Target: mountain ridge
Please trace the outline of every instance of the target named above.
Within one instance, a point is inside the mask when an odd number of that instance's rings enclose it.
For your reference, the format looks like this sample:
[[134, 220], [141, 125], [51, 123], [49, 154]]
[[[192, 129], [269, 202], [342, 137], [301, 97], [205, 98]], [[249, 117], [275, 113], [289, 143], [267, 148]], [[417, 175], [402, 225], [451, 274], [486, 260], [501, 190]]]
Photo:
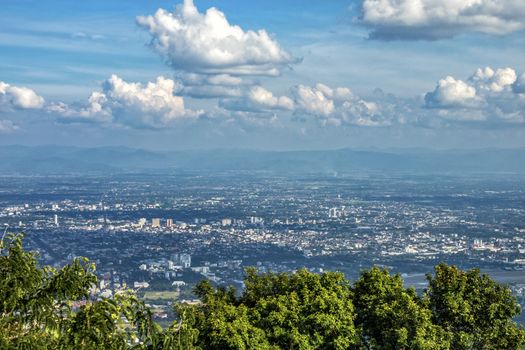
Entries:
[[357, 171], [400, 172], [433, 173], [456, 172], [473, 173], [479, 172], [496, 173], [525, 173], [525, 149], [436, 150], [424, 149], [366, 150], [344, 148], [331, 150], [279, 151], [270, 151], [235, 149], [194, 150], [174, 151], [156, 151], [124, 147], [102, 147], [88, 148], [45, 145], [47, 146], [11, 146], [0, 146], [0, 174], [19, 174], [107, 173], [112, 172], [173, 170], [194, 171], [264, 171], [284, 173], [341, 173]]

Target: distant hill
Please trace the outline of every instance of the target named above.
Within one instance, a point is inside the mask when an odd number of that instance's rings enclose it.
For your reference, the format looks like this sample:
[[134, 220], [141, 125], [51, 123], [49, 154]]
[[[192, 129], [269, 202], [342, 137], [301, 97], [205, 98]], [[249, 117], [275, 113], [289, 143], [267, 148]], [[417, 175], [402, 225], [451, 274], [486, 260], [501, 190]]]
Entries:
[[341, 173], [359, 171], [437, 173], [450, 172], [475, 173], [483, 172], [494, 173], [525, 173], [525, 149], [446, 150], [440, 151], [422, 149], [412, 150], [356, 150], [348, 149], [313, 151], [286, 151], [282, 152], [241, 150], [224, 150], [158, 152], [122, 147], [83, 148], [56, 146], [29, 147], [25, 146], [0, 146], [0, 174], [52, 174], [75, 173], [100, 173], [113, 172], [175, 170], [200, 171], [267, 171], [283, 173]]

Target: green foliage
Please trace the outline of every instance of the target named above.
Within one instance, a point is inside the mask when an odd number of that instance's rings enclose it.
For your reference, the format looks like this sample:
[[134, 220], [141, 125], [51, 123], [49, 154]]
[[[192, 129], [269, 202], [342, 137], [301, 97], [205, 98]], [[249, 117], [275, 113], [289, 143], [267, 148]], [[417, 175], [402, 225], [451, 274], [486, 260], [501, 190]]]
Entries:
[[269, 274], [259, 275], [255, 269], [248, 269], [245, 281], [246, 288], [243, 294], [237, 298], [234, 288], [225, 289], [221, 288], [215, 290], [207, 281], [201, 282], [196, 288], [196, 293], [204, 303], [197, 306], [178, 305], [177, 311], [187, 328], [178, 332], [184, 340], [190, 329], [192, 335], [199, 334], [191, 345], [202, 349], [346, 349], [357, 344], [358, 340], [353, 324], [355, 316], [351, 299], [351, 288], [341, 273], [327, 273], [320, 275], [301, 270], [293, 274]]
[[253, 309], [253, 323], [265, 331], [270, 342], [282, 348], [313, 349], [346, 349], [357, 343], [358, 339], [354, 327], [355, 314], [352, 299], [352, 293], [348, 282], [341, 273], [330, 272], [319, 275], [303, 269], [293, 274], [272, 274], [258, 275], [255, 269], [248, 269], [245, 281], [246, 289], [239, 302]]
[[432, 318], [435, 323], [440, 325], [452, 335], [452, 348], [457, 349], [520, 349], [525, 342], [525, 331], [513, 322], [512, 318], [520, 314], [520, 308], [509, 289], [499, 284], [478, 270], [461, 271], [457, 267], [441, 264], [435, 267], [435, 276], [427, 276], [429, 286], [425, 294], [425, 298], [432, 313]]
[[304, 269], [294, 273], [260, 274], [252, 268], [246, 270], [245, 289], [241, 296], [236, 296], [234, 289], [215, 288], [207, 281], [201, 282], [194, 290], [203, 302], [199, 305], [178, 305], [176, 309], [182, 321], [165, 332], [165, 337], [176, 340], [177, 349], [372, 349], [377, 350], [412, 349], [424, 350], [465, 349], [523, 349], [525, 341], [523, 328], [511, 320], [519, 313], [519, 305], [508, 289], [475, 270], [464, 272], [452, 266], [442, 264], [436, 267], [436, 276], [428, 276], [430, 286], [420, 297], [413, 288], [405, 288], [400, 275], [392, 275], [385, 269], [374, 268], [364, 271], [352, 287], [341, 273], [313, 274]]
[[[156, 344], [160, 328], [151, 321], [150, 311], [131, 294], [123, 292], [113, 298], [98, 301], [89, 299], [90, 289], [97, 281], [95, 274], [95, 266], [83, 258], [76, 259], [70, 264], [58, 270], [48, 266], [39, 268], [35, 254], [24, 250], [22, 244], [23, 235], [9, 235], [6, 241], [0, 242], [0, 349], [122, 349]], [[83, 304], [76, 310], [74, 303]]]
[[293, 273], [260, 273], [254, 268], [246, 269], [245, 288], [241, 294], [233, 288], [216, 288], [207, 281], [200, 282], [194, 290], [201, 303], [174, 305], [179, 319], [164, 331], [152, 321], [151, 312], [131, 291], [120, 291], [111, 299], [91, 300], [90, 289], [96, 283], [95, 266], [84, 259], [78, 259], [59, 270], [49, 267], [39, 267], [35, 254], [24, 250], [21, 235], [9, 235], [6, 241], [0, 241], [0, 349], [87, 349], [200, 350], [219, 349], [230, 350], [327, 349], [384, 350], [405, 349], [430, 350], [451, 349], [455, 350], [522, 349], [525, 343], [525, 330], [511, 320], [521, 311], [509, 289], [476, 270], [465, 271], [443, 264], [436, 266], [434, 275], [427, 276], [429, 287], [421, 296], [412, 288], [405, 288], [401, 277], [378, 267], [363, 272], [353, 286], [339, 272], [315, 274], [303, 269]]
[[431, 320], [431, 312], [425, 306], [413, 288], [404, 288], [402, 278], [398, 275], [391, 276], [387, 271], [375, 267], [368, 271], [363, 272], [360, 278], [355, 284], [354, 290], [355, 296], [354, 301], [358, 315], [357, 322], [363, 342], [367, 349], [389, 350], [400, 349], [446, 349], [450, 348], [448, 336], [439, 325], [434, 325]]

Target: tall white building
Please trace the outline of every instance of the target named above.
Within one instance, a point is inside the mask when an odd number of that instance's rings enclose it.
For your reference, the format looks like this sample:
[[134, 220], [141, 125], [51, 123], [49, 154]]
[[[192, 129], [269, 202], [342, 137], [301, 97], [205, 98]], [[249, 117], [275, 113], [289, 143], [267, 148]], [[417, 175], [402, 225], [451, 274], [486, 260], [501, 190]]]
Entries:
[[264, 220], [262, 219], [264, 218], [258, 217], [253, 216], [251, 217], [250, 218], [250, 223], [253, 224], [262, 224]]
[[181, 266], [184, 268], [190, 268], [191, 266], [191, 255], [186, 253], [182, 253], [178, 254], [179, 253], [174, 253], [171, 258], [173, 262], [179, 266]]
[[180, 254], [179, 256], [180, 264], [181, 264], [183, 268], [190, 268], [191, 266], [191, 255], [189, 254]]

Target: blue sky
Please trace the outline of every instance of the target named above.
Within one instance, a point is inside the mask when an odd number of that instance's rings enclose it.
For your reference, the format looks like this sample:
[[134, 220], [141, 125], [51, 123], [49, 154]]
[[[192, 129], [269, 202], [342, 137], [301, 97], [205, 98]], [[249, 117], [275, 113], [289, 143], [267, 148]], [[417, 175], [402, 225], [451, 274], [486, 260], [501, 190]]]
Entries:
[[525, 6], [511, 0], [500, 0], [496, 7], [487, 0], [477, 0], [468, 7], [466, 0], [450, 0], [446, 9], [429, 0], [282, 1], [188, 1], [184, 4], [175, 1], [46, 1], [5, 0], [0, 5], [0, 144], [55, 144], [85, 146], [121, 145], [154, 149], [237, 148], [267, 149], [394, 148], [419, 147], [450, 148], [525, 147]]

